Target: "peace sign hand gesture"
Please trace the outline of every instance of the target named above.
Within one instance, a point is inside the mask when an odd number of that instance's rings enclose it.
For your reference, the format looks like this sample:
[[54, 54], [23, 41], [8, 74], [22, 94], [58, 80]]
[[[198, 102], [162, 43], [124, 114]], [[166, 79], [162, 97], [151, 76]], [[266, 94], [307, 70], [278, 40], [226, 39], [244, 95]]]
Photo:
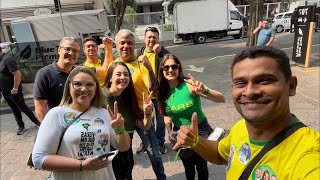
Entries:
[[191, 85], [192, 86], [193, 86], [196, 93], [204, 93], [205, 91], [205, 87], [203, 83], [199, 81], [197, 81], [189, 72], [188, 75], [190, 78], [191, 79], [184, 79], [184, 81]]
[[144, 113], [148, 115], [148, 114], [150, 115], [152, 113], [153, 109], [153, 104], [151, 100], [151, 99], [153, 92], [152, 90], [147, 98], [145, 98], [145, 94], [143, 91], [143, 109]]
[[107, 105], [107, 109], [109, 113], [109, 115], [111, 119], [111, 127], [116, 130], [120, 130], [124, 129], [124, 119], [120, 113], [118, 113], [118, 109], [117, 102], [116, 100], [114, 103], [114, 111], [113, 113], [109, 105]]

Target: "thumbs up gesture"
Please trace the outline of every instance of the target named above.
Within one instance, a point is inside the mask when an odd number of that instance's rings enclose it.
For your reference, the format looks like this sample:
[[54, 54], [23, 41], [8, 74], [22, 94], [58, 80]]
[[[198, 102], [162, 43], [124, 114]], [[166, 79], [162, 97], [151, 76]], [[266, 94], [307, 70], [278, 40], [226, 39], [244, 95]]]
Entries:
[[173, 150], [176, 150], [181, 147], [186, 147], [188, 146], [192, 148], [196, 146], [196, 138], [198, 135], [198, 120], [197, 113], [194, 112], [191, 119], [191, 125], [189, 126], [181, 126], [177, 136], [177, 143], [174, 145]]

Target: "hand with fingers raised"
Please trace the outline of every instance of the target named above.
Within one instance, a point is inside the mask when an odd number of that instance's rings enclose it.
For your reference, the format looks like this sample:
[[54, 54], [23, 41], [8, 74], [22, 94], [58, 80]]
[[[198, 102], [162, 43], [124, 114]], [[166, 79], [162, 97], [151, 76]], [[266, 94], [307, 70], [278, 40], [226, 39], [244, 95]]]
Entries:
[[198, 133], [198, 120], [197, 113], [194, 112], [191, 119], [191, 125], [189, 126], [180, 126], [180, 130], [178, 132], [176, 143], [172, 149], [175, 150], [176, 150], [181, 147], [189, 147], [193, 148], [197, 145]]
[[116, 130], [124, 130], [124, 119], [120, 113], [118, 113], [118, 109], [117, 102], [116, 100], [114, 103], [114, 111], [113, 113], [109, 105], [108, 104], [107, 109], [109, 113], [109, 115], [111, 119], [111, 127]]
[[184, 79], [184, 81], [191, 85], [192, 86], [193, 86], [196, 93], [203, 93], [207, 90], [206, 89], [203, 83], [199, 81], [197, 81], [189, 72], [188, 75], [191, 78], [189, 79]]
[[144, 91], [143, 93], [143, 110], [145, 115], [151, 115], [153, 110], [153, 104], [151, 100], [151, 99], [153, 92], [152, 90], [147, 98], [146, 99]]

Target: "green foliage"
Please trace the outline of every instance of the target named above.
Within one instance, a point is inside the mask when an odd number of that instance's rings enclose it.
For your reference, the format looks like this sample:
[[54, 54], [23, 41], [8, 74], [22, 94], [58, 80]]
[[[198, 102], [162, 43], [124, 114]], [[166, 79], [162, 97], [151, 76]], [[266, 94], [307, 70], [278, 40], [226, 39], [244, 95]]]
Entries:
[[195, 0], [172, 0], [168, 6], [168, 12], [169, 14], [173, 14], [173, 9], [176, 3], [180, 2], [184, 2], [193, 1]]
[[125, 14], [135, 14], [136, 12], [131, 6], [127, 6], [125, 12]]
[[173, 31], [174, 25], [170, 24], [172, 25], [168, 24], [170, 25], [163, 25], [163, 30], [166, 31]]
[[135, 27], [136, 27], [135, 22], [135, 16], [132, 15], [136, 13], [134, 9], [130, 6], [127, 6], [126, 9], [126, 11], [124, 16], [122, 25], [123, 27], [132, 31], [134, 31]]

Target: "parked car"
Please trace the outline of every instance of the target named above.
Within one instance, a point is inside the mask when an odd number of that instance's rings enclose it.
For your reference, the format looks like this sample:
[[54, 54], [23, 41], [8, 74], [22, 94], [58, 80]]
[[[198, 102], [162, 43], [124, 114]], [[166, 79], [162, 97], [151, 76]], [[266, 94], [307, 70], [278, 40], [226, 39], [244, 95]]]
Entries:
[[2, 42], [1, 44], [0, 42], [0, 47], [2, 50], [2, 52], [6, 53], [11, 50], [12, 50], [13, 44], [14, 43], [8, 42]]
[[275, 31], [279, 33], [284, 31], [286, 30], [290, 30], [290, 23], [292, 12], [286, 12], [282, 13], [276, 14], [275, 15], [272, 22], [272, 27]]

